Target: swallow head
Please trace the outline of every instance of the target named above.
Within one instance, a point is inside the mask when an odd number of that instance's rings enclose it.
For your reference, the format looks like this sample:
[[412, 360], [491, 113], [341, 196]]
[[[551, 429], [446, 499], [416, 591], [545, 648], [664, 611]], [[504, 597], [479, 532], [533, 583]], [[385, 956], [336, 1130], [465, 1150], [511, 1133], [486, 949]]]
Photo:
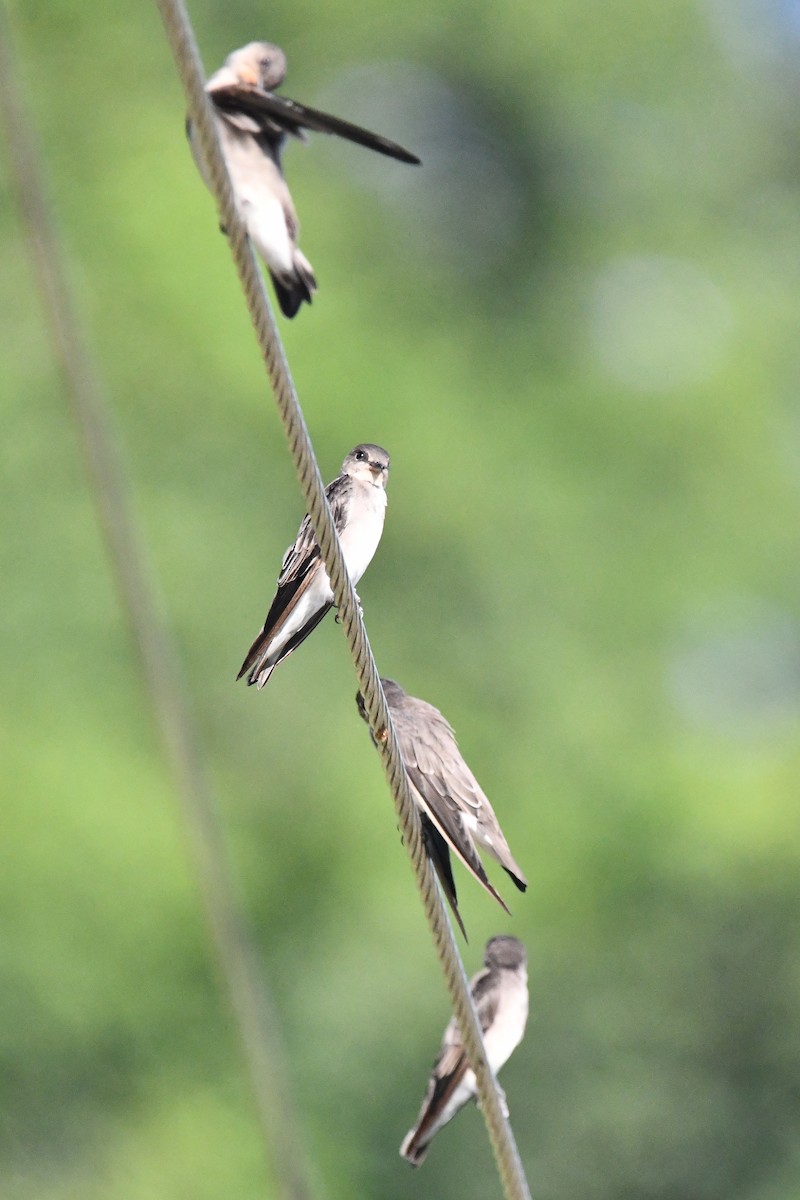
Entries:
[[[381, 682], [387, 702], [387, 706], [391, 709], [393, 704], [397, 704], [405, 697], [405, 693], [398, 683], [390, 679], [381, 677]], [[367, 712], [366, 703], [363, 695], [360, 690], [356, 696], [356, 702], [358, 709], [360, 715], [365, 722], [369, 724], [369, 717]]]
[[495, 967], [515, 970], [525, 965], [527, 960], [526, 949], [520, 940], [514, 937], [505, 935], [499, 935], [490, 939], [485, 947], [484, 962], [487, 967]]
[[287, 61], [284, 52], [273, 44], [265, 42], [253, 42], [229, 54], [225, 65], [235, 76], [240, 83], [270, 91], [278, 87], [284, 80], [287, 68]]
[[389, 471], [390, 461], [388, 453], [382, 448], [374, 444], [362, 444], [355, 447], [348, 455], [344, 461], [342, 468], [342, 473], [379, 488], [385, 488]]
[[381, 682], [388, 705], [390, 709], [394, 706], [399, 705], [406, 696], [406, 694], [402, 687], [395, 681], [389, 678], [382, 677]]

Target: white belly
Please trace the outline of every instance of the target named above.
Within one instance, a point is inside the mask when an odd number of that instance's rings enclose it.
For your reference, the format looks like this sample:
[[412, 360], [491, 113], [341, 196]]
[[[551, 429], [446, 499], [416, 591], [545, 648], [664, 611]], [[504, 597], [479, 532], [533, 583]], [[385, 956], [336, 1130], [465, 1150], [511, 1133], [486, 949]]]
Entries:
[[254, 245], [271, 271], [278, 276], [292, 275], [293, 270], [293, 250], [286, 223], [285, 213], [279, 201], [273, 197], [266, 197], [254, 201], [242, 195], [239, 199], [239, 207], [249, 235]]
[[293, 270], [293, 247], [287, 223], [287, 212], [293, 213], [291, 201], [285, 182], [278, 166], [249, 134], [231, 128], [227, 122], [218, 117], [217, 125], [239, 211], [251, 239], [271, 271], [279, 275], [291, 274]]
[[[340, 538], [346, 566], [354, 587], [363, 575], [379, 544], [384, 522], [386, 503], [385, 490], [370, 487], [365, 502], [359, 505], [357, 516], [350, 519]], [[268, 662], [276, 662], [288, 642], [320, 608], [333, 601], [333, 594], [328, 574], [321, 566], [315, 578], [290, 615], [277, 631], [271, 641]]]
[[364, 574], [375, 553], [381, 537], [384, 523], [386, 506], [386, 493], [382, 488], [370, 487], [367, 501], [359, 506], [358, 516], [350, 519], [340, 538], [344, 559], [354, 587]]
[[512, 987], [509, 978], [503, 991], [503, 999], [490, 1029], [486, 1032], [484, 1039], [487, 1056], [492, 1071], [496, 1074], [508, 1059], [515, 1048], [522, 1041], [528, 1014], [528, 1000], [527, 979], [525, 975], [521, 978], [515, 978]]

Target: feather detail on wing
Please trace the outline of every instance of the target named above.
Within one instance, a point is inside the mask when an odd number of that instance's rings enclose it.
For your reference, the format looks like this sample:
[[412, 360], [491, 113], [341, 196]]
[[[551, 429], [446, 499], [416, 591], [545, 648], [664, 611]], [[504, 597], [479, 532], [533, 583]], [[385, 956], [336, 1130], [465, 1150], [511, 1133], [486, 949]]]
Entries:
[[[290, 617], [324, 566], [321, 561], [321, 553], [308, 513], [303, 519], [295, 541], [286, 549], [277, 583], [277, 589], [261, 631], [253, 642], [238, 674], [237, 679], [249, 672], [248, 682], [263, 687], [273, 669], [298, 647], [320, 622], [332, 606], [332, 601], [320, 605], [288, 640], [282, 649], [279, 658], [267, 668], [265, 664], [273, 640]], [[325, 489], [337, 533], [340, 533], [346, 521], [348, 504], [352, 491], [352, 479], [344, 475], [338, 477]]]
[[[464, 772], [470, 773], [458, 754], [450, 726], [437, 710], [425, 702], [407, 696], [402, 707], [392, 709], [392, 714], [401, 742], [403, 756], [409, 777], [431, 821], [468, 870], [508, 913], [508, 908], [500, 895], [489, 881], [464, 817], [464, 809], [471, 811], [462, 798], [463, 785], [454, 796], [453, 777], [458, 764], [448, 752], [451, 744]], [[422, 713], [422, 719], [409, 719], [405, 710], [411, 701]]]
[[[283, 140], [289, 131], [283, 124], [271, 119], [264, 107], [254, 103], [254, 98], [267, 94], [252, 86], [236, 82], [229, 82], [207, 87], [207, 93], [218, 115], [237, 129], [251, 133], [257, 137], [262, 136], [272, 145]], [[304, 140], [302, 130], [295, 135]]]
[[421, 716], [415, 727], [415, 740], [419, 765], [429, 781], [429, 786], [441, 796], [443, 804], [459, 816], [470, 838], [486, 848], [503, 867], [520, 890], [526, 891], [527, 880], [513, 857], [488, 799], [460, 753], [453, 729], [437, 708], [424, 701], [411, 697]]
[[[452, 1112], [442, 1121], [442, 1115], [470, 1069], [458, 1023], [454, 1017], [446, 1028], [442, 1044], [431, 1074], [421, 1108], [417, 1124], [404, 1141], [400, 1153], [415, 1165], [419, 1165], [427, 1153], [428, 1144], [441, 1125], [451, 1119], [462, 1106], [475, 1094], [471, 1090]], [[485, 969], [475, 976], [471, 982], [472, 998], [483, 1034], [491, 1025], [497, 1012], [498, 998], [491, 970]]]
[[421, 772], [415, 763], [409, 761], [403, 747], [404, 760], [410, 780], [421, 799], [423, 811], [427, 813], [432, 824], [467, 869], [506, 912], [510, 912], [501, 896], [490, 882], [462, 817], [450, 802], [447, 793], [440, 790], [432, 777]]
[[403, 162], [416, 165], [420, 159], [395, 142], [355, 124], [292, 100], [253, 86], [239, 83], [211, 89], [209, 93], [216, 107], [226, 114], [231, 111], [245, 114], [258, 123], [265, 133], [274, 138], [287, 133], [302, 138], [304, 129], [336, 135]]
[[[321, 553], [311, 521], [310, 517], [307, 513], [302, 522], [295, 540], [287, 549], [283, 558], [277, 582], [278, 591], [270, 611], [274, 608], [281, 590], [303, 581], [320, 558]], [[337, 534], [341, 534], [346, 520], [348, 504], [352, 494], [352, 481], [349, 476], [340, 475], [326, 488], [326, 495], [331, 511]], [[265, 624], [269, 622], [269, 615]]]
[[307, 575], [290, 595], [289, 588], [279, 591], [270, 609], [266, 624], [254, 641], [237, 675], [237, 680], [250, 671], [248, 683], [257, 683], [260, 690], [265, 685], [274, 669], [305, 640], [327, 614], [333, 603], [322, 604], [301, 627], [285, 643], [278, 658], [267, 668], [265, 664], [270, 652], [270, 645], [282, 626], [291, 615], [314, 576]]

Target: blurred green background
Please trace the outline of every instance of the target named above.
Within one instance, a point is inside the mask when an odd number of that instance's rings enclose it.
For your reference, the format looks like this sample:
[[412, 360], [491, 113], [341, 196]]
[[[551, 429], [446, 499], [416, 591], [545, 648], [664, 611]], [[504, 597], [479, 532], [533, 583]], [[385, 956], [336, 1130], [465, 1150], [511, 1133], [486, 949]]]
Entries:
[[[370, 125], [421, 153], [416, 171], [323, 136], [287, 149], [286, 168], [321, 289], [312, 307], [281, 328], [326, 481], [356, 441], [379, 441], [393, 456], [385, 537], [360, 591], [379, 667], [446, 713], [532, 884], [524, 897], [491, 871], [515, 911], [512, 922], [460, 873], [470, 974], [488, 935], [513, 931], [529, 946], [532, 1013], [527, 1038], [502, 1075], [532, 1192], [540, 1200], [792, 1200], [799, 1192], [800, 1017], [798, 768], [800, 764], [800, 122], [800, 4], [775, 0], [429, 3], [388, 6], [275, 4], [269, 11], [240, 1], [191, 5], [207, 71], [251, 38], [276, 40], [290, 57], [286, 94]], [[278, 565], [304, 511], [223, 237], [183, 139], [183, 97], [155, 8], [44, 0], [12, 6], [16, 41], [79, 294], [130, 466], [138, 507], [177, 636], [243, 895], [276, 996], [312, 1170], [329, 1198], [483, 1197], [500, 1194], [479, 1113], [469, 1108], [437, 1140], [418, 1174], [398, 1158], [449, 1011], [377, 758], [353, 702], [355, 683], [342, 633], [330, 618], [259, 694], [232, 681], [271, 597]], [[4, 175], [2, 185], [2, 774], [4, 819], [0, 972], [0, 1193], [11, 1200], [165, 1200], [275, 1196], [189, 868], [180, 816], [113, 589]]]

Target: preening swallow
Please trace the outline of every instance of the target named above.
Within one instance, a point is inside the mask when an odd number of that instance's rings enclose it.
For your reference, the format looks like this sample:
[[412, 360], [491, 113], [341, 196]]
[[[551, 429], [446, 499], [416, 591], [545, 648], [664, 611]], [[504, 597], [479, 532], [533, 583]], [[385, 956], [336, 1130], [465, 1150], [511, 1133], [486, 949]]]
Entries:
[[[304, 301], [310, 303], [317, 286], [313, 269], [298, 247], [299, 222], [284, 176], [280, 156], [287, 134], [303, 140], [305, 129], [334, 134], [403, 162], [417, 164], [419, 159], [396, 143], [346, 121], [275, 94], [285, 77], [288, 62], [281, 48], [266, 42], [253, 42], [231, 53], [221, 68], [207, 81], [206, 89], [215, 109], [218, 132], [240, 214], [252, 241], [268, 268], [282, 313], [293, 318]], [[186, 128], [201, 175], [205, 173], [189, 120]]]

